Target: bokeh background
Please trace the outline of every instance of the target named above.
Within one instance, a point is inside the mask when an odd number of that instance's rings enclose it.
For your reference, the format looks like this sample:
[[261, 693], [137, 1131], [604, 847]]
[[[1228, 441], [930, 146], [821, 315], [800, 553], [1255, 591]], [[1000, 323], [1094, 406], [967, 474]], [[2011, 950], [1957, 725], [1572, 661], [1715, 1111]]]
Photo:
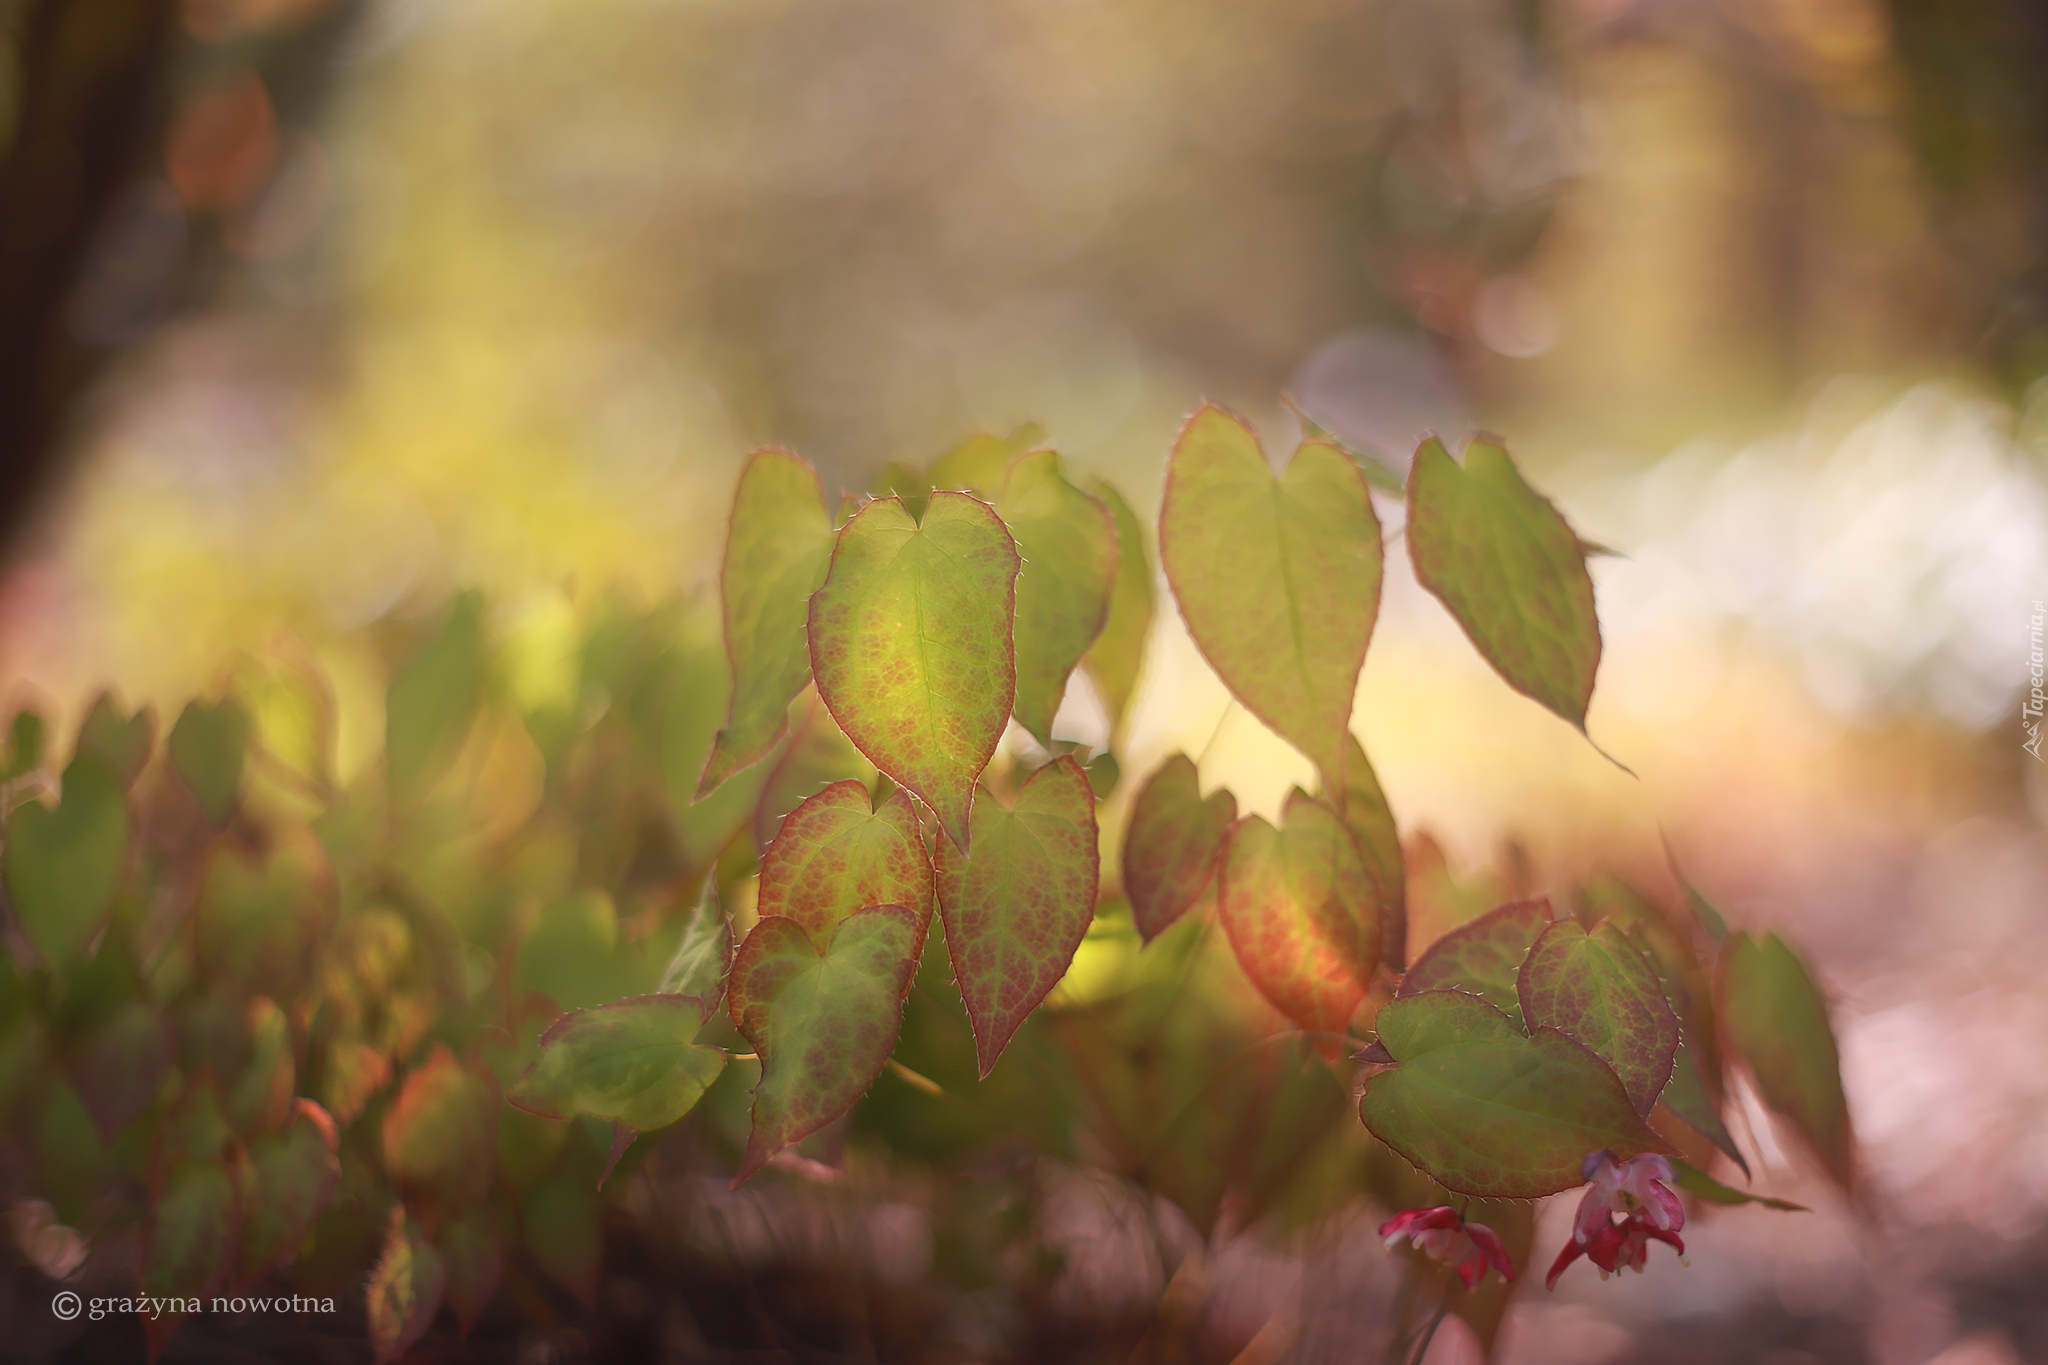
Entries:
[[[1594, 563], [1607, 646], [1590, 726], [1632, 779], [1488, 672], [1393, 554], [1356, 723], [1407, 831], [1428, 831], [1458, 874], [1528, 891], [1561, 887], [1597, 868], [1668, 892], [1665, 844], [1735, 922], [1783, 928], [1815, 962], [1836, 1005], [1866, 1198], [1851, 1208], [1754, 1113], [1754, 1145], [1774, 1191], [1814, 1206], [1701, 1217], [1689, 1268], [1569, 1281], [1513, 1310], [1502, 1350], [1509, 1360], [2048, 1361], [2048, 767], [2024, 752], [2030, 634], [2048, 593], [2048, 14], [2028, 0], [17, 0], [0, 8], [0, 332], [5, 334], [7, 563], [0, 579], [0, 692], [73, 723], [111, 681], [129, 701], [174, 710], [249, 657], [307, 660], [329, 679], [338, 704], [341, 777], [369, 762], [382, 731], [384, 639], [465, 587], [486, 592], [515, 658], [566, 617], [623, 589], [651, 600], [714, 576], [730, 482], [751, 446], [773, 441], [812, 460], [831, 488], [861, 489], [891, 461], [925, 462], [963, 434], [1039, 421], [1075, 470], [1114, 477], [1145, 517], [1178, 421], [1202, 396], [1251, 416], [1277, 452], [1300, 429], [1285, 401], [1399, 467], [1423, 430], [1501, 434], [1583, 534], [1620, 552]], [[1388, 1271], [1362, 1216], [1308, 1242], [1250, 1230], [1213, 1252], [1201, 1310], [1236, 1325], [1254, 1360], [1338, 1361], [1384, 1309]], [[1170, 613], [1158, 623], [1132, 735], [1133, 773], [1175, 748], [1208, 749], [1204, 777], [1270, 814], [1308, 766], [1255, 722], [1238, 716]], [[828, 1278], [863, 1236], [920, 1218], [915, 1199], [821, 1210], [786, 1190], [720, 1197], [727, 1253]], [[1168, 1271], [1133, 1248], [1126, 1209], [1080, 1174], [1059, 1188], [1046, 1229], [1067, 1247], [1051, 1293], [1119, 1313], [1158, 1299]], [[929, 1238], [891, 1270], [910, 1295], [929, 1277]], [[1067, 734], [1098, 738], [1087, 696], [1070, 704]], [[575, 1357], [571, 1337], [535, 1337], [536, 1359]], [[1430, 1360], [1471, 1359], [1454, 1324]]]

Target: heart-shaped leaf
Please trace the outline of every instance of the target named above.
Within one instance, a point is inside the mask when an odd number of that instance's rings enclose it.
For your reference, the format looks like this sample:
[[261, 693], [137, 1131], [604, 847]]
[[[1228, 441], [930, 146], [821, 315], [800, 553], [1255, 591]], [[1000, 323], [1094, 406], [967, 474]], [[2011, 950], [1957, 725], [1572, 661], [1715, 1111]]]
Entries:
[[1065, 480], [1057, 453], [1047, 450], [1023, 454], [1012, 466], [997, 509], [1014, 538], [1023, 563], [1016, 581], [1015, 661], [1016, 673], [1015, 717], [1042, 745], [1051, 746], [1051, 723], [1065, 692], [1067, 679], [1102, 630], [1108, 612], [1118, 564], [1118, 536], [1114, 519], [1102, 504]]
[[499, 1101], [489, 1082], [460, 1063], [443, 1043], [407, 1079], [381, 1125], [385, 1166], [402, 1185], [454, 1202], [483, 1195], [494, 1175]]
[[1122, 854], [1123, 887], [1140, 934], [1148, 943], [1186, 912], [1214, 882], [1218, 858], [1237, 813], [1235, 797], [1225, 788], [1201, 798], [1196, 764], [1178, 752], [1158, 768], [1132, 803]]
[[1523, 1021], [1518, 992], [1518, 975], [1528, 952], [1551, 923], [1551, 908], [1547, 899], [1539, 898], [1505, 904], [1443, 935], [1415, 961], [1403, 978], [1396, 996], [1405, 997], [1450, 988], [1479, 995], [1521, 1025]]
[[1827, 1170], [1846, 1190], [1854, 1187], [1855, 1174], [1851, 1125], [1840, 1076], [1838, 1050], [1824, 1001], [1801, 959], [1774, 933], [1759, 941], [1735, 931], [1721, 945], [1718, 1014], [1726, 1041], [1749, 1066], [1764, 1101], [1791, 1124], [1820, 1156]]
[[1012, 641], [1018, 556], [1013, 539], [990, 507], [962, 493], [934, 492], [920, 523], [894, 498], [869, 502], [839, 531], [829, 576], [810, 602], [808, 646], [820, 697], [841, 729], [876, 766], [934, 810], [949, 838], [966, 848], [974, 783], [993, 753], [1014, 704], [1016, 679]]
[[1065, 973], [1091, 922], [1099, 879], [1098, 842], [1093, 793], [1083, 770], [1071, 756], [1061, 756], [1032, 773], [1009, 809], [987, 794], [974, 804], [974, 846], [941, 845], [937, 860], [939, 898], [948, 949], [975, 1038], [979, 1074], [986, 1078], [1017, 1028]]
[[207, 819], [217, 827], [226, 824], [238, 801], [247, 746], [253, 729], [247, 713], [231, 698], [209, 705], [195, 700], [187, 704], [170, 732], [167, 748], [173, 765], [181, 780], [192, 791]]
[[46, 963], [56, 967], [75, 958], [105, 921], [120, 887], [128, 845], [130, 822], [123, 785], [103, 763], [89, 756], [74, 761], [64, 773], [62, 799], [54, 810], [31, 800], [16, 808], [8, 823], [4, 854], [4, 874], [7, 891], [26, 934]]
[[644, 995], [566, 1014], [540, 1035], [538, 1055], [509, 1095], [516, 1108], [547, 1118], [567, 1119], [580, 1114], [621, 1123], [638, 1132], [666, 1127], [690, 1111], [723, 1069], [727, 1058], [721, 1049], [693, 1044], [708, 1013], [703, 1001], [691, 995]]
[[1331, 790], [1341, 785], [1353, 698], [1377, 611], [1382, 569], [1381, 531], [1358, 467], [1331, 445], [1313, 442], [1300, 445], [1282, 475], [1274, 476], [1250, 426], [1221, 407], [1206, 403], [1186, 420], [1170, 456], [1160, 523], [1160, 555], [1191, 635], [1204, 656], [1245, 707], [1316, 763]]
[[857, 781], [837, 781], [801, 804], [784, 819], [780, 831], [763, 854], [757, 905], [760, 916], [782, 916], [796, 921], [816, 941], [826, 941], [846, 916], [867, 906], [891, 904], [909, 907], [927, 924], [935, 898], [933, 867], [925, 850], [914, 805], [904, 790], [895, 787], [878, 807], [872, 803], [868, 790]]
[[366, 1286], [369, 1331], [376, 1362], [381, 1365], [399, 1358], [425, 1335], [439, 1309], [445, 1287], [445, 1270], [442, 1258], [415, 1221], [407, 1217], [402, 1206], [395, 1206], [383, 1250]]
[[146, 706], [126, 715], [111, 692], [101, 692], [83, 720], [74, 748], [74, 758], [91, 757], [105, 766], [125, 787], [131, 785], [149, 759], [153, 747], [155, 720], [153, 711]]
[[718, 733], [696, 790], [701, 798], [730, 776], [766, 755], [785, 731], [788, 706], [810, 678], [810, 661], [805, 632], [809, 598], [823, 582], [832, 554], [833, 530], [819, 479], [810, 465], [787, 450], [771, 447], [754, 451], [743, 468], [734, 497], [721, 580], [725, 640], [732, 676], [731, 702], [725, 726]]
[[1379, 958], [1381, 936], [1376, 888], [1347, 829], [1327, 804], [1296, 789], [1287, 798], [1280, 830], [1256, 815], [1239, 821], [1231, 830], [1223, 855], [1219, 888], [1219, 916], [1239, 960], [1250, 979], [1276, 1008], [1307, 1030], [1341, 1034], [1369, 987]]
[[739, 948], [729, 988], [733, 1021], [761, 1058], [761, 1079], [754, 1092], [751, 1133], [734, 1185], [746, 1180], [778, 1151], [844, 1114], [870, 1086], [893, 1050], [924, 937], [924, 918], [904, 906], [865, 907], [840, 922], [823, 954], [794, 920], [773, 916], [761, 919]]
[[1360, 1100], [1360, 1119], [1381, 1140], [1451, 1191], [1487, 1198], [1535, 1198], [1583, 1183], [1580, 1166], [1587, 1154], [1605, 1148], [1618, 1158], [1667, 1149], [1643, 1123], [1614, 1072], [1584, 1046], [1547, 1027], [1525, 1036], [1512, 1019], [1477, 996], [1444, 989], [1389, 1001], [1378, 1013], [1379, 1041], [1396, 1061], [1365, 1079]]
[[340, 1185], [341, 1169], [337, 1159], [338, 1135], [332, 1118], [310, 1100], [296, 1099], [294, 1118], [280, 1131], [260, 1134], [249, 1142], [243, 1190], [243, 1217], [239, 1250], [242, 1283], [251, 1283], [294, 1257]]
[[1419, 446], [1409, 475], [1407, 537], [1418, 581], [1444, 604], [1480, 653], [1509, 686], [1547, 707], [1583, 732], [1602, 648], [1593, 591], [1580, 541], [1557, 509], [1526, 483], [1503, 447], [1481, 436], [1469, 444], [1462, 469], [1434, 436]]
[[948, 452], [931, 466], [925, 488], [969, 492], [990, 501], [1001, 492], [1014, 457], [1042, 443], [1047, 433], [1035, 423], [1023, 423], [1003, 437], [986, 432], [975, 433]]
[[1647, 1116], [1669, 1080], [1680, 1039], [1679, 1023], [1648, 960], [1611, 921], [1602, 920], [1590, 933], [1570, 919], [1551, 924], [1530, 950], [1519, 971], [1517, 989], [1527, 1027], [1552, 1026], [1594, 1051], [1621, 1079], [1638, 1114]]
[[172, 1061], [169, 1030], [160, 1014], [141, 1000], [131, 999], [73, 1050], [67, 1070], [103, 1141], [111, 1144], [118, 1134], [150, 1105], [170, 1071]]
[[[164, 1176], [151, 1209], [141, 1279], [141, 1293], [155, 1300], [205, 1298], [224, 1286], [231, 1272], [239, 1215], [234, 1182], [223, 1161], [178, 1161]], [[153, 1358], [166, 1340], [189, 1314], [174, 1310], [145, 1315], [144, 1325]]]
[[1360, 854], [1378, 889], [1382, 928], [1381, 961], [1396, 971], [1406, 965], [1405, 865], [1397, 825], [1373, 768], [1355, 737], [1350, 737], [1345, 768], [1345, 786], [1339, 814], [1357, 842]]
[[1106, 621], [1080, 665], [1093, 684], [1111, 723], [1112, 734], [1119, 734], [1139, 677], [1155, 610], [1154, 562], [1146, 546], [1142, 524], [1124, 497], [1107, 480], [1091, 480], [1087, 490], [1110, 511], [1118, 536], [1117, 568]]

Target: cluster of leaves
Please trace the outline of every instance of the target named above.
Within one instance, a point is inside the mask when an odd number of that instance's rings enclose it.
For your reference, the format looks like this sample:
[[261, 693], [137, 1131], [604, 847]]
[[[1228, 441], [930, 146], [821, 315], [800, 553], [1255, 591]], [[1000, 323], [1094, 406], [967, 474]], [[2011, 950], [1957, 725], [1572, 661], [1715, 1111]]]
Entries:
[[[1319, 790], [1292, 792], [1276, 825], [1201, 787], [1198, 762], [1173, 754], [1127, 800], [1120, 847], [1104, 850], [1096, 809], [1120, 784], [1120, 743], [1158, 603], [1145, 526], [1110, 485], [1077, 485], [1032, 430], [973, 438], [923, 471], [894, 466], [876, 494], [831, 507], [810, 466], [774, 448], [749, 457], [734, 496], [717, 607], [605, 608], [567, 655], [567, 682], [542, 699], [505, 688], [481, 601], [461, 597], [391, 678], [384, 761], [344, 787], [332, 779], [332, 717], [317, 680], [272, 668], [184, 711], [157, 755], [149, 717], [99, 703], [58, 783], [41, 767], [38, 720], [17, 719], [4, 872], [17, 937], [0, 993], [0, 1090], [36, 1188], [72, 1223], [143, 1223], [149, 1292], [197, 1297], [280, 1270], [305, 1286], [344, 1282], [374, 1255], [368, 1309], [380, 1356], [402, 1352], [447, 1303], [466, 1326], [509, 1274], [547, 1276], [588, 1299], [598, 1276], [598, 1188], [638, 1135], [702, 1113], [741, 1182], [842, 1118], [902, 1154], [943, 1161], [995, 1136], [1104, 1165], [1178, 1204], [1204, 1233], [1300, 1205], [1331, 1178], [1391, 1203], [1485, 1200], [1518, 1266], [1528, 1257], [1529, 1200], [1577, 1184], [1588, 1151], [1685, 1153], [1682, 1180], [1702, 1198], [1746, 1200], [1698, 1171], [1716, 1149], [1743, 1161], [1723, 1118], [1735, 1062], [1847, 1182], [1851, 1146], [1826, 1013], [1809, 973], [1781, 940], [1727, 932], [1705, 903], [1674, 917], [1615, 882], [1586, 887], [1563, 919], [1538, 900], [1477, 913], [1408, 963], [1408, 858], [1350, 714], [1378, 607], [1384, 549], [1371, 489], [1402, 496], [1414, 569], [1507, 683], [1583, 731], [1601, 647], [1584, 544], [1490, 439], [1452, 455], [1425, 441], [1405, 482], [1314, 429], [1277, 473], [1244, 421], [1204, 405], [1173, 444], [1156, 538], [1165, 580], [1196, 644], [1239, 703], [1314, 762]], [[1084, 672], [1111, 723], [1098, 749], [1053, 734], [1074, 673]], [[1446, 1287], [1447, 1302], [1490, 1334], [1501, 1292]]]

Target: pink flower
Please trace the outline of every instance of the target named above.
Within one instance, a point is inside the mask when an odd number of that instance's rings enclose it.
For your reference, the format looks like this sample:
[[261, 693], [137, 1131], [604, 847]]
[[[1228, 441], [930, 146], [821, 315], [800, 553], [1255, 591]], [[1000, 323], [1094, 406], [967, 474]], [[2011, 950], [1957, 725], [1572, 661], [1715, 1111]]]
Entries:
[[[1565, 1246], [1546, 1277], [1546, 1285], [1552, 1288], [1566, 1267], [1583, 1254], [1601, 1268], [1603, 1278], [1627, 1266], [1641, 1272], [1646, 1262], [1648, 1240], [1656, 1239], [1672, 1245], [1683, 1256], [1684, 1244], [1677, 1234], [1685, 1223], [1683, 1206], [1667, 1183], [1676, 1177], [1670, 1163], [1661, 1155], [1643, 1154], [1618, 1163], [1609, 1152], [1602, 1150], [1589, 1154], [1581, 1166], [1589, 1185], [1575, 1216], [1572, 1240]], [[1624, 1215], [1618, 1224], [1612, 1216]]]
[[1390, 1247], [1405, 1237], [1430, 1257], [1454, 1268], [1468, 1290], [1475, 1287], [1490, 1263], [1506, 1282], [1515, 1279], [1512, 1264], [1499, 1238], [1488, 1226], [1466, 1222], [1448, 1205], [1434, 1208], [1405, 1210], [1381, 1225], [1378, 1231]]

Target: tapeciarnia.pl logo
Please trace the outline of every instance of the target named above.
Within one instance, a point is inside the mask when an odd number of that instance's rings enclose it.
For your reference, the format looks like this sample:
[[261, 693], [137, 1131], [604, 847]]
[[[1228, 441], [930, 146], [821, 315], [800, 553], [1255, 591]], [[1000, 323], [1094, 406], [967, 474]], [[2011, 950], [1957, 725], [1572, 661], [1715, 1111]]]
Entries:
[[2030, 619], [2029, 693], [2023, 705], [2022, 721], [2028, 737], [2022, 748], [2038, 761], [2045, 761], [2042, 752], [2042, 718], [2044, 710], [2044, 677], [2048, 677], [2048, 669], [2044, 669], [2044, 619], [2048, 619], [2043, 600], [2033, 600], [2033, 613]]

